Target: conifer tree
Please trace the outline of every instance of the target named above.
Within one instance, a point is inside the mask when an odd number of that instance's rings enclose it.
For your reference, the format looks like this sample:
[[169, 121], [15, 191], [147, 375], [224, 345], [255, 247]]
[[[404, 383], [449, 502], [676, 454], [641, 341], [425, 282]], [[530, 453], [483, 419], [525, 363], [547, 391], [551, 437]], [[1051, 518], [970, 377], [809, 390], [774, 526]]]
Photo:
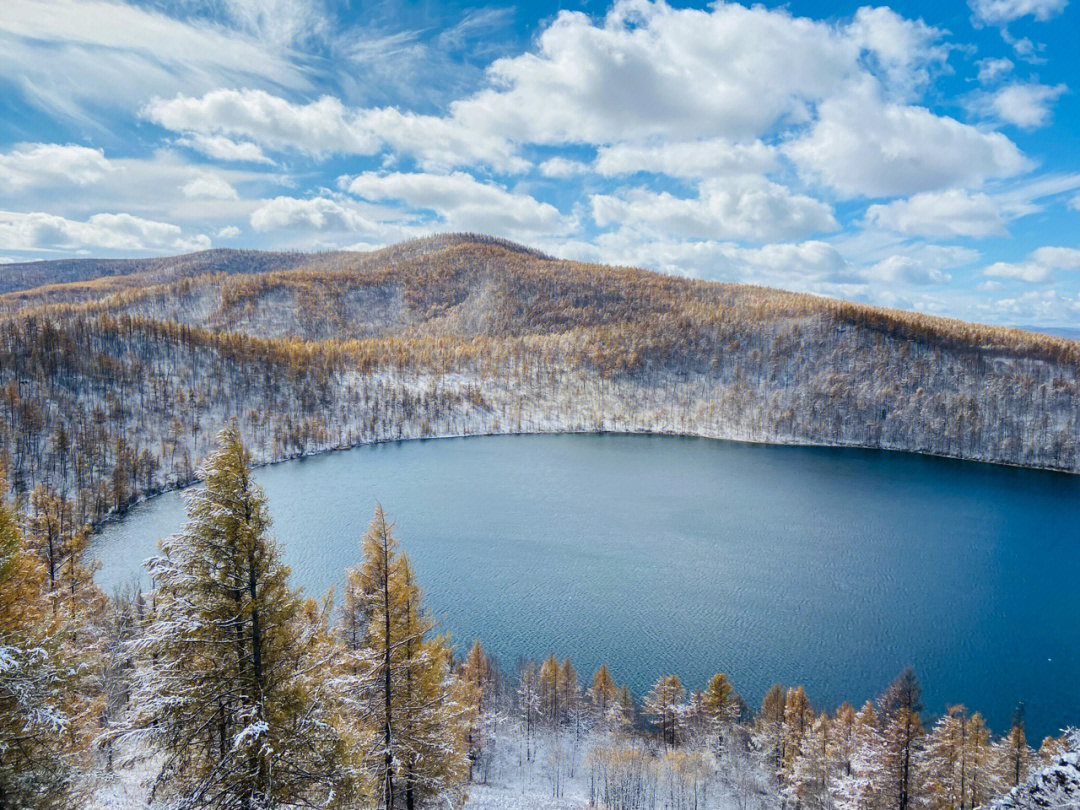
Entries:
[[218, 446], [203, 466], [204, 485], [188, 495], [188, 520], [180, 534], [161, 543], [162, 555], [148, 563], [156, 587], [154, 616], [143, 638], [135, 643], [140, 662], [130, 737], [150, 745], [164, 756], [152, 795], [186, 808], [261, 810], [294, 804], [346, 802], [353, 788], [349, 770], [343, 767], [344, 741], [337, 729], [340, 718], [330, 714], [335, 704], [321, 675], [332, 670], [334, 649], [324, 623], [287, 584], [288, 569], [280, 563], [277, 546], [269, 536], [270, 520], [263, 491], [251, 480], [249, 458], [235, 427], [228, 427], [217, 436]]
[[1025, 731], [1025, 709], [1024, 704], [1020, 702], [1014, 713], [1012, 726], [1009, 733], [1003, 742], [1004, 776], [1005, 784], [1010, 788], [1017, 786], [1026, 779], [1029, 772], [1032, 752], [1027, 743]]
[[551, 654], [541, 664], [538, 675], [538, 680], [542, 710], [547, 723], [553, 727], [558, 727], [560, 720], [562, 708], [560, 697], [560, 665], [555, 655]]
[[366, 688], [356, 698], [378, 731], [378, 741], [370, 766], [380, 806], [388, 810], [398, 807], [413, 810], [437, 796], [449, 796], [463, 784], [468, 774], [466, 743], [470, 697], [450, 669], [450, 651], [442, 637], [428, 638], [434, 624], [422, 607], [422, 595], [407, 557], [398, 551], [398, 540], [379, 505], [362, 541], [363, 563], [347, 573], [348, 601], [362, 608], [363, 644], [373, 669]]
[[[27, 547], [6, 504], [0, 501], [0, 810], [65, 810], [80, 806], [83, 798], [78, 792], [77, 766], [87, 740], [86, 727], [90, 705], [81, 693], [89, 666], [68, 648], [66, 624], [55, 616], [48, 598], [49, 584], [47, 567]], [[0, 493], [7, 491], [7, 483], [0, 476]]]
[[479, 639], [476, 639], [459, 669], [458, 673], [463, 689], [469, 700], [469, 707], [466, 740], [469, 763], [469, 782], [473, 781], [475, 768], [482, 764], [494, 739], [495, 730], [495, 697], [493, 693], [493, 673], [491, 663], [484, 651]]
[[885, 740], [878, 728], [878, 717], [871, 702], [867, 702], [854, 717], [852, 727], [852, 738], [850, 767], [838, 769], [829, 789], [837, 810], [875, 810], [896, 805], [886, 804], [891, 797], [890, 773], [887, 764], [887, 753]]
[[786, 691], [778, 682], [769, 689], [763, 699], [760, 711], [758, 715], [755, 730], [755, 736], [760, 749], [771, 752], [774, 773], [777, 779], [781, 779], [784, 756], [784, 726], [786, 699]]
[[686, 691], [677, 675], [672, 674], [659, 678], [643, 701], [644, 712], [659, 728], [665, 747], [673, 748], [677, 745], [679, 726], [686, 696]]
[[827, 714], [823, 713], [815, 718], [802, 737], [799, 747], [799, 754], [793, 763], [789, 785], [789, 792], [795, 799], [796, 806], [817, 810], [823, 810], [831, 805], [828, 789], [829, 783], [835, 771], [834, 748], [832, 737], [832, 723]]
[[888, 755], [888, 765], [894, 784], [896, 810], [906, 810], [913, 802], [914, 773], [917, 749], [924, 732], [921, 721], [921, 687], [913, 669], [908, 666], [897, 676], [879, 699], [881, 729], [885, 738]]
[[587, 699], [594, 710], [598, 719], [602, 723], [606, 722], [609, 709], [616, 700], [618, 691], [606, 663], [602, 663], [593, 676], [592, 684], [587, 693]]

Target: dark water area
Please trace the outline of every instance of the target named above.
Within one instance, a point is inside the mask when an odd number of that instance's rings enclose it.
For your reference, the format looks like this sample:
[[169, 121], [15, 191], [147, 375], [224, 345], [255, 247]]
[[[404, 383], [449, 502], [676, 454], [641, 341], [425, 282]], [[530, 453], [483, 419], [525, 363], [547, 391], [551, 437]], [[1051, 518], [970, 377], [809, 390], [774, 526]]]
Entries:
[[[378, 499], [396, 525], [433, 613], [461, 651], [477, 636], [509, 671], [519, 657], [571, 656], [584, 682], [602, 661], [640, 696], [660, 675], [675, 671], [690, 688], [702, 688], [710, 674], [723, 670], [753, 706], [772, 683], [803, 684], [819, 709], [875, 697], [906, 664], [916, 667], [931, 718], [957, 702], [984, 713], [995, 732], [1005, 732], [1017, 702], [1025, 701], [1031, 743], [1067, 724], [1080, 724], [1080, 477], [881, 451], [773, 446], [660, 436], [550, 435], [430, 440], [368, 446], [258, 469], [293, 583], [318, 596], [359, 560], [359, 540]], [[160, 538], [179, 531], [184, 519], [182, 496], [172, 492], [150, 500], [95, 536], [91, 552], [103, 563], [98, 579], [108, 589], [137, 576]]]

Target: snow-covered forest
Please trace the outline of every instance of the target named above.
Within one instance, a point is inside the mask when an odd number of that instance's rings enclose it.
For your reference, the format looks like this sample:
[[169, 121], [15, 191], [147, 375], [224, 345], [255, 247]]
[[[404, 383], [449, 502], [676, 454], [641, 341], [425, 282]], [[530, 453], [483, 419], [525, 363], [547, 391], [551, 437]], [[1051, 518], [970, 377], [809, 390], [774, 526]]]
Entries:
[[978, 713], [956, 705], [938, 719], [924, 715], [916, 673], [907, 669], [865, 706], [819, 707], [801, 687], [772, 686], [759, 707], [748, 706], [721, 671], [704, 684], [683, 685], [675, 674], [661, 677], [647, 694], [635, 698], [604, 665], [590, 675], [553, 654], [541, 662], [519, 661], [512, 669], [488, 658], [479, 639], [467, 650], [450, 648], [424, 608], [422, 591], [390, 519], [378, 508], [346, 574], [343, 593], [315, 599], [293, 589], [272, 536], [265, 497], [250, 477], [251, 458], [234, 426], [218, 434], [201, 475], [204, 483], [189, 495], [187, 524], [148, 564], [155, 590], [105, 595], [96, 588], [70, 520], [51, 525], [32, 520], [22, 531], [9, 504], [0, 508], [0, 808], [333, 808], [513, 807], [702, 810], [709, 808], [941, 808], [1068, 806], [1078, 792], [1076, 732], [1029, 743], [1020, 706], [1008, 732], [995, 736]]
[[[225, 251], [134, 264], [138, 272], [0, 294], [0, 455], [20, 512], [28, 512], [36, 488], [70, 497], [78, 523], [93, 523], [148, 493], [190, 481], [220, 427], [235, 420], [257, 464], [377, 440], [486, 433], [591, 431], [658, 432], [758, 441], [879, 447], [1076, 471], [1080, 467], [1079, 346], [1072, 341], [752, 287], [699, 282], [636, 270], [561, 262], [498, 240], [465, 236], [432, 238], [366, 254], [267, 254]], [[60, 268], [77, 276], [93, 270], [78, 263]], [[37, 278], [35, 265], [26, 265], [14, 277]]]
[[[660, 432], [761, 441], [871, 446], [1077, 471], [1079, 346], [1069, 341], [749, 287], [698, 282], [627, 269], [565, 263], [492, 238], [439, 237], [368, 254], [267, 254], [227, 251], [143, 262], [63, 265], [70, 282], [0, 294], [0, 786], [0, 810], [43, 808], [513, 808], [835, 808], [969, 810], [1000, 800], [1002, 808], [1068, 806], [1080, 788], [1077, 735], [1027, 741], [1021, 706], [1010, 729], [990, 730], [974, 707], [954, 706], [941, 718], [924, 713], [916, 673], [904, 671], [866, 706], [820, 706], [797, 685], [775, 685], [759, 705], [748, 705], [722, 673], [699, 685], [665, 675], [646, 695], [632, 695], [606, 667], [582, 674], [555, 649], [544, 661], [492, 661], [479, 640], [469, 649], [452, 648], [423, 609], [422, 591], [388, 517], [377, 511], [339, 594], [314, 599], [293, 589], [270, 532], [264, 496], [249, 479], [250, 466], [363, 442], [480, 433], [592, 431]], [[150, 564], [154, 591], [102, 594], [84, 555], [92, 525], [148, 494], [198, 479], [187, 526]], [[45, 269], [29, 264], [8, 277], [34, 283]]]

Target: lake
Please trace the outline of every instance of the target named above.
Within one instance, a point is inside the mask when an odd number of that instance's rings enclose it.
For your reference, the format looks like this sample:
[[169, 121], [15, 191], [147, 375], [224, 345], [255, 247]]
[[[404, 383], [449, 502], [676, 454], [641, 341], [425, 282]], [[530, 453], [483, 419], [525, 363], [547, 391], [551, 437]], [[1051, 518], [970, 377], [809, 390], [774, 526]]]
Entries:
[[[880, 692], [906, 664], [916, 667], [931, 716], [957, 701], [984, 713], [995, 732], [1006, 732], [1016, 702], [1026, 701], [1030, 741], [1080, 721], [1080, 477], [883, 451], [773, 446], [663, 436], [551, 435], [429, 440], [373, 445], [257, 469], [294, 583], [319, 596], [359, 560], [359, 544], [377, 499], [383, 504], [414, 564], [427, 604], [462, 652], [475, 636], [510, 671], [519, 657], [571, 656], [584, 682], [602, 661], [640, 696], [661, 673], [676, 672], [690, 688], [702, 688], [712, 672], [725, 671], [750, 704], [757, 705], [771, 683], [803, 684], [816, 706], [831, 709], [845, 698], [857, 705]], [[182, 496], [170, 492], [142, 504], [95, 536], [91, 552], [103, 563], [97, 580], [108, 589], [137, 576], [159, 538], [179, 531], [184, 519]]]

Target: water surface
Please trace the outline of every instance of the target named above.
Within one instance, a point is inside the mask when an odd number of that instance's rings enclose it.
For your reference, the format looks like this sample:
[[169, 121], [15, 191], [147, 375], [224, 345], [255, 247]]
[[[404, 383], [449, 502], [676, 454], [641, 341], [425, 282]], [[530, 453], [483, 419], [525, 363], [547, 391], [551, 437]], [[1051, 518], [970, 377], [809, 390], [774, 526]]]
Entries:
[[[476, 636], [510, 670], [518, 657], [571, 656], [584, 680], [602, 660], [640, 696], [661, 673], [676, 672], [691, 688], [701, 688], [712, 673], [723, 670], [753, 705], [774, 681], [803, 685], [820, 708], [872, 698], [906, 665], [914, 665], [923, 683], [927, 711], [935, 715], [955, 701], [984, 712], [995, 731], [1005, 731], [1017, 701], [1025, 700], [1031, 741], [1080, 719], [1080, 477], [881, 451], [768, 446], [659, 436], [555, 435], [432, 440], [372, 445], [257, 470], [294, 582], [319, 595], [359, 559], [358, 543], [378, 499], [388, 511], [441, 626], [462, 649]], [[103, 563], [98, 580], [108, 588], [136, 576], [161, 537], [178, 531], [184, 520], [182, 495], [172, 492], [151, 500], [101, 531], [91, 548]]]

